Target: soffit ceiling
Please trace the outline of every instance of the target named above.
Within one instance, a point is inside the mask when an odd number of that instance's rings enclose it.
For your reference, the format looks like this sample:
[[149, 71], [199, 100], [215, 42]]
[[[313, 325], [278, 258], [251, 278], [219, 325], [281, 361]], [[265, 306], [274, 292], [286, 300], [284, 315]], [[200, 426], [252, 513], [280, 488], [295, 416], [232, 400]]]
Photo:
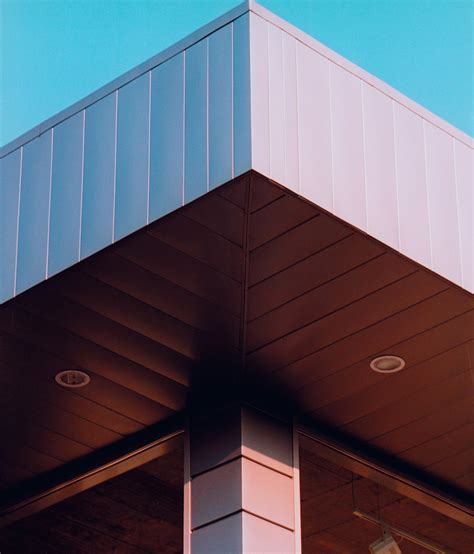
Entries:
[[[253, 172], [220, 188], [13, 299], [0, 307], [1, 424], [0, 487], [5, 491], [114, 442], [181, 411], [210, 391], [215, 401], [239, 387], [244, 396], [260, 402], [277, 402], [312, 420], [317, 427], [456, 496], [466, 499], [473, 490], [474, 454], [472, 413], [474, 342], [474, 300], [470, 294], [416, 264], [340, 220]], [[54, 382], [56, 372], [71, 368], [84, 369], [91, 377], [91, 383], [80, 390], [63, 389]], [[371, 358], [388, 353], [402, 356], [408, 365], [399, 373], [385, 376], [368, 369]]]

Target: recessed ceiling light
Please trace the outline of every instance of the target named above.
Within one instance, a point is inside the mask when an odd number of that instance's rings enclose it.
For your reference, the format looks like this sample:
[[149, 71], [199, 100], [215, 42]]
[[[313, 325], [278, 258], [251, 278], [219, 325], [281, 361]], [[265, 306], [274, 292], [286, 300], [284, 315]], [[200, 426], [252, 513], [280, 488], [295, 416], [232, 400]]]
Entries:
[[385, 355], [376, 358], [371, 361], [370, 364], [371, 369], [377, 372], [382, 373], [393, 373], [397, 372], [401, 370], [405, 367], [405, 361], [400, 357], [392, 355]]
[[77, 388], [85, 386], [91, 381], [89, 375], [82, 371], [78, 370], [66, 370], [60, 372], [55, 376], [55, 380], [60, 386], [68, 388]]

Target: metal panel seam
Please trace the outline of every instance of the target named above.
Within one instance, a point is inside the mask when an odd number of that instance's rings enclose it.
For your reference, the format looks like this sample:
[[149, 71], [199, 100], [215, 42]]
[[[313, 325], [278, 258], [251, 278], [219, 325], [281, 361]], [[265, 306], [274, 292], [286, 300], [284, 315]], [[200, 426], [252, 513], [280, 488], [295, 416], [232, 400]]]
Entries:
[[14, 278], [14, 287], [13, 296], [16, 296], [17, 278], [18, 257], [19, 237], [19, 227], [20, 215], [21, 193], [22, 187], [23, 153], [24, 148], [25, 147], [21, 146], [20, 151], [20, 160], [19, 183], [18, 199], [17, 214], [17, 218], [16, 241], [15, 257]]

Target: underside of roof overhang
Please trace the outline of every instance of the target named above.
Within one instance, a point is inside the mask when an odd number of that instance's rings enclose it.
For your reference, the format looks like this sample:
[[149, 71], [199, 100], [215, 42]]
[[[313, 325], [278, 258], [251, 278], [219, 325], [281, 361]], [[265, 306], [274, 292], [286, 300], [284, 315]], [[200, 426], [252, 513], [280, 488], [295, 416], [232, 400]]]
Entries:
[[[472, 360], [474, 356], [474, 301], [470, 294], [261, 175], [251, 172], [221, 187], [2, 305], [0, 312], [0, 361], [2, 388], [2, 487], [10, 500], [36, 490], [46, 474], [51, 483], [69, 466], [149, 427], [200, 407], [240, 399], [270, 410], [290, 412], [324, 436], [430, 489], [464, 504], [472, 493]], [[53, 380], [57, 372], [73, 368], [88, 372], [92, 383], [74, 391], [60, 388]], [[407, 366], [399, 373], [384, 375], [370, 370], [370, 360], [385, 353], [403, 357]]]

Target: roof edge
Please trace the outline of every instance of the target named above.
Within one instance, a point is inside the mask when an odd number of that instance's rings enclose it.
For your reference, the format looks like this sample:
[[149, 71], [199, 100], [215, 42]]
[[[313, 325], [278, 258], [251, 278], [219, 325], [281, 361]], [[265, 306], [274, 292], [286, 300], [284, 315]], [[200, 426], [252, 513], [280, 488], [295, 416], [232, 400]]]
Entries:
[[230, 10], [196, 30], [182, 39], [106, 84], [27, 131], [0, 148], [0, 159], [31, 141], [68, 118], [85, 109], [145, 73], [153, 69], [204, 38], [250, 11], [251, 6], [256, 6], [252, 0], [246, 0]]
[[249, 10], [275, 26], [290, 34], [297, 40], [354, 75], [383, 93], [405, 107], [441, 129], [473, 149], [474, 138], [459, 129], [442, 118], [408, 97], [393, 87], [323, 44], [300, 29], [253, 0], [248, 0]]
[[206, 24], [169, 47], [145, 61], [93, 92], [35, 126], [0, 148], [0, 158], [4, 157], [42, 134], [61, 122], [88, 107], [145, 73], [153, 69], [227, 24], [237, 19], [250, 11], [295, 37], [294, 38], [380, 91], [402, 105], [446, 132], [469, 147], [473, 149], [474, 139], [470, 136], [370, 73], [323, 44], [306, 33], [253, 0], [246, 0], [230, 10]]

